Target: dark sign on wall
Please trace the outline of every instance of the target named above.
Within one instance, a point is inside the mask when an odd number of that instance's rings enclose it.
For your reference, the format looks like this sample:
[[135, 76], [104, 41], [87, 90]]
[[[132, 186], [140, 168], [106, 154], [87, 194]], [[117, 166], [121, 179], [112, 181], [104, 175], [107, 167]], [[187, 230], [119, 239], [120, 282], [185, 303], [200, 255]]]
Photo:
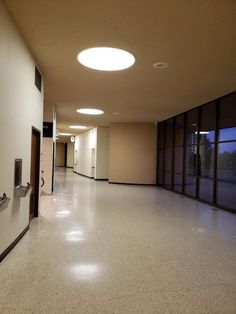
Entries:
[[53, 136], [53, 122], [43, 122], [43, 137], [47, 137], [52, 138]]

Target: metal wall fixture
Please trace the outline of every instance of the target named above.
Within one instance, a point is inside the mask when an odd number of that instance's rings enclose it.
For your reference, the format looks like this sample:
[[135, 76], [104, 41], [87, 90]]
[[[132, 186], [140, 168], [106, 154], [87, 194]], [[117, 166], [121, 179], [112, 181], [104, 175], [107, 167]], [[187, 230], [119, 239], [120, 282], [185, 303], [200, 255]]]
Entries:
[[15, 197], [25, 197], [31, 192], [32, 188], [30, 184], [30, 183], [27, 182], [27, 185], [25, 186], [22, 185], [18, 186], [15, 187]]
[[0, 211], [1, 211], [7, 208], [10, 200], [11, 199], [7, 197], [6, 192], [5, 194], [4, 192], [2, 197], [0, 197]]
[[32, 188], [29, 182], [26, 186], [22, 185], [22, 159], [15, 159], [15, 182], [14, 187], [15, 185], [14, 192], [15, 197], [25, 197], [31, 192]]

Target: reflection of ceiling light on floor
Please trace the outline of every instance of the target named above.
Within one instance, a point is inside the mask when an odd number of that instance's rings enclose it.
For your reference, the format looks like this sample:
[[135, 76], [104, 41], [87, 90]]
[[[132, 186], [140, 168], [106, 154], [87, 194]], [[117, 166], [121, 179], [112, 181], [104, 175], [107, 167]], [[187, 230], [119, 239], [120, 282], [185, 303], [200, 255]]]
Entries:
[[69, 236], [72, 235], [79, 235], [83, 234], [83, 231], [79, 230], [75, 231], [67, 232], [68, 237]]
[[70, 213], [70, 211], [59, 211], [57, 212], [56, 213], [56, 217], [64, 217], [69, 215]]
[[67, 241], [74, 242], [80, 242], [84, 240], [82, 236], [83, 232], [84, 231], [79, 230], [75, 231], [67, 232], [66, 235]]
[[71, 271], [74, 277], [78, 279], [84, 280], [88, 280], [91, 279], [97, 275], [99, 271], [99, 269], [98, 265], [94, 264], [78, 264], [71, 267]]

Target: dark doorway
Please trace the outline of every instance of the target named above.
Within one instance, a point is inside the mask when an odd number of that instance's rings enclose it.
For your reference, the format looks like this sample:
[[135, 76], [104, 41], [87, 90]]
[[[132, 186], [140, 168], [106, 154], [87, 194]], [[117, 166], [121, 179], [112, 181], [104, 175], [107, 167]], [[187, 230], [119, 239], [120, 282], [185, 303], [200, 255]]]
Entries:
[[31, 151], [31, 171], [30, 180], [32, 188], [30, 196], [30, 209], [29, 218], [31, 221], [33, 217], [38, 217], [39, 196], [39, 180], [40, 160], [40, 131], [34, 128], [32, 128], [32, 132]]

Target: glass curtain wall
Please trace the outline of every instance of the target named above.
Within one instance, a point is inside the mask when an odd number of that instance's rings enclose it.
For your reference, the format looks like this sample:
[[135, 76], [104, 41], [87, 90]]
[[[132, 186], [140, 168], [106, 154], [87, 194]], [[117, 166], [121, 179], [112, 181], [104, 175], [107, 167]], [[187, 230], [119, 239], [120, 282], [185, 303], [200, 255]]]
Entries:
[[209, 203], [217, 205], [223, 208], [232, 210], [236, 212], [236, 93], [233, 93], [208, 103], [158, 124], [158, 149], [157, 172], [157, 184], [166, 188]]

